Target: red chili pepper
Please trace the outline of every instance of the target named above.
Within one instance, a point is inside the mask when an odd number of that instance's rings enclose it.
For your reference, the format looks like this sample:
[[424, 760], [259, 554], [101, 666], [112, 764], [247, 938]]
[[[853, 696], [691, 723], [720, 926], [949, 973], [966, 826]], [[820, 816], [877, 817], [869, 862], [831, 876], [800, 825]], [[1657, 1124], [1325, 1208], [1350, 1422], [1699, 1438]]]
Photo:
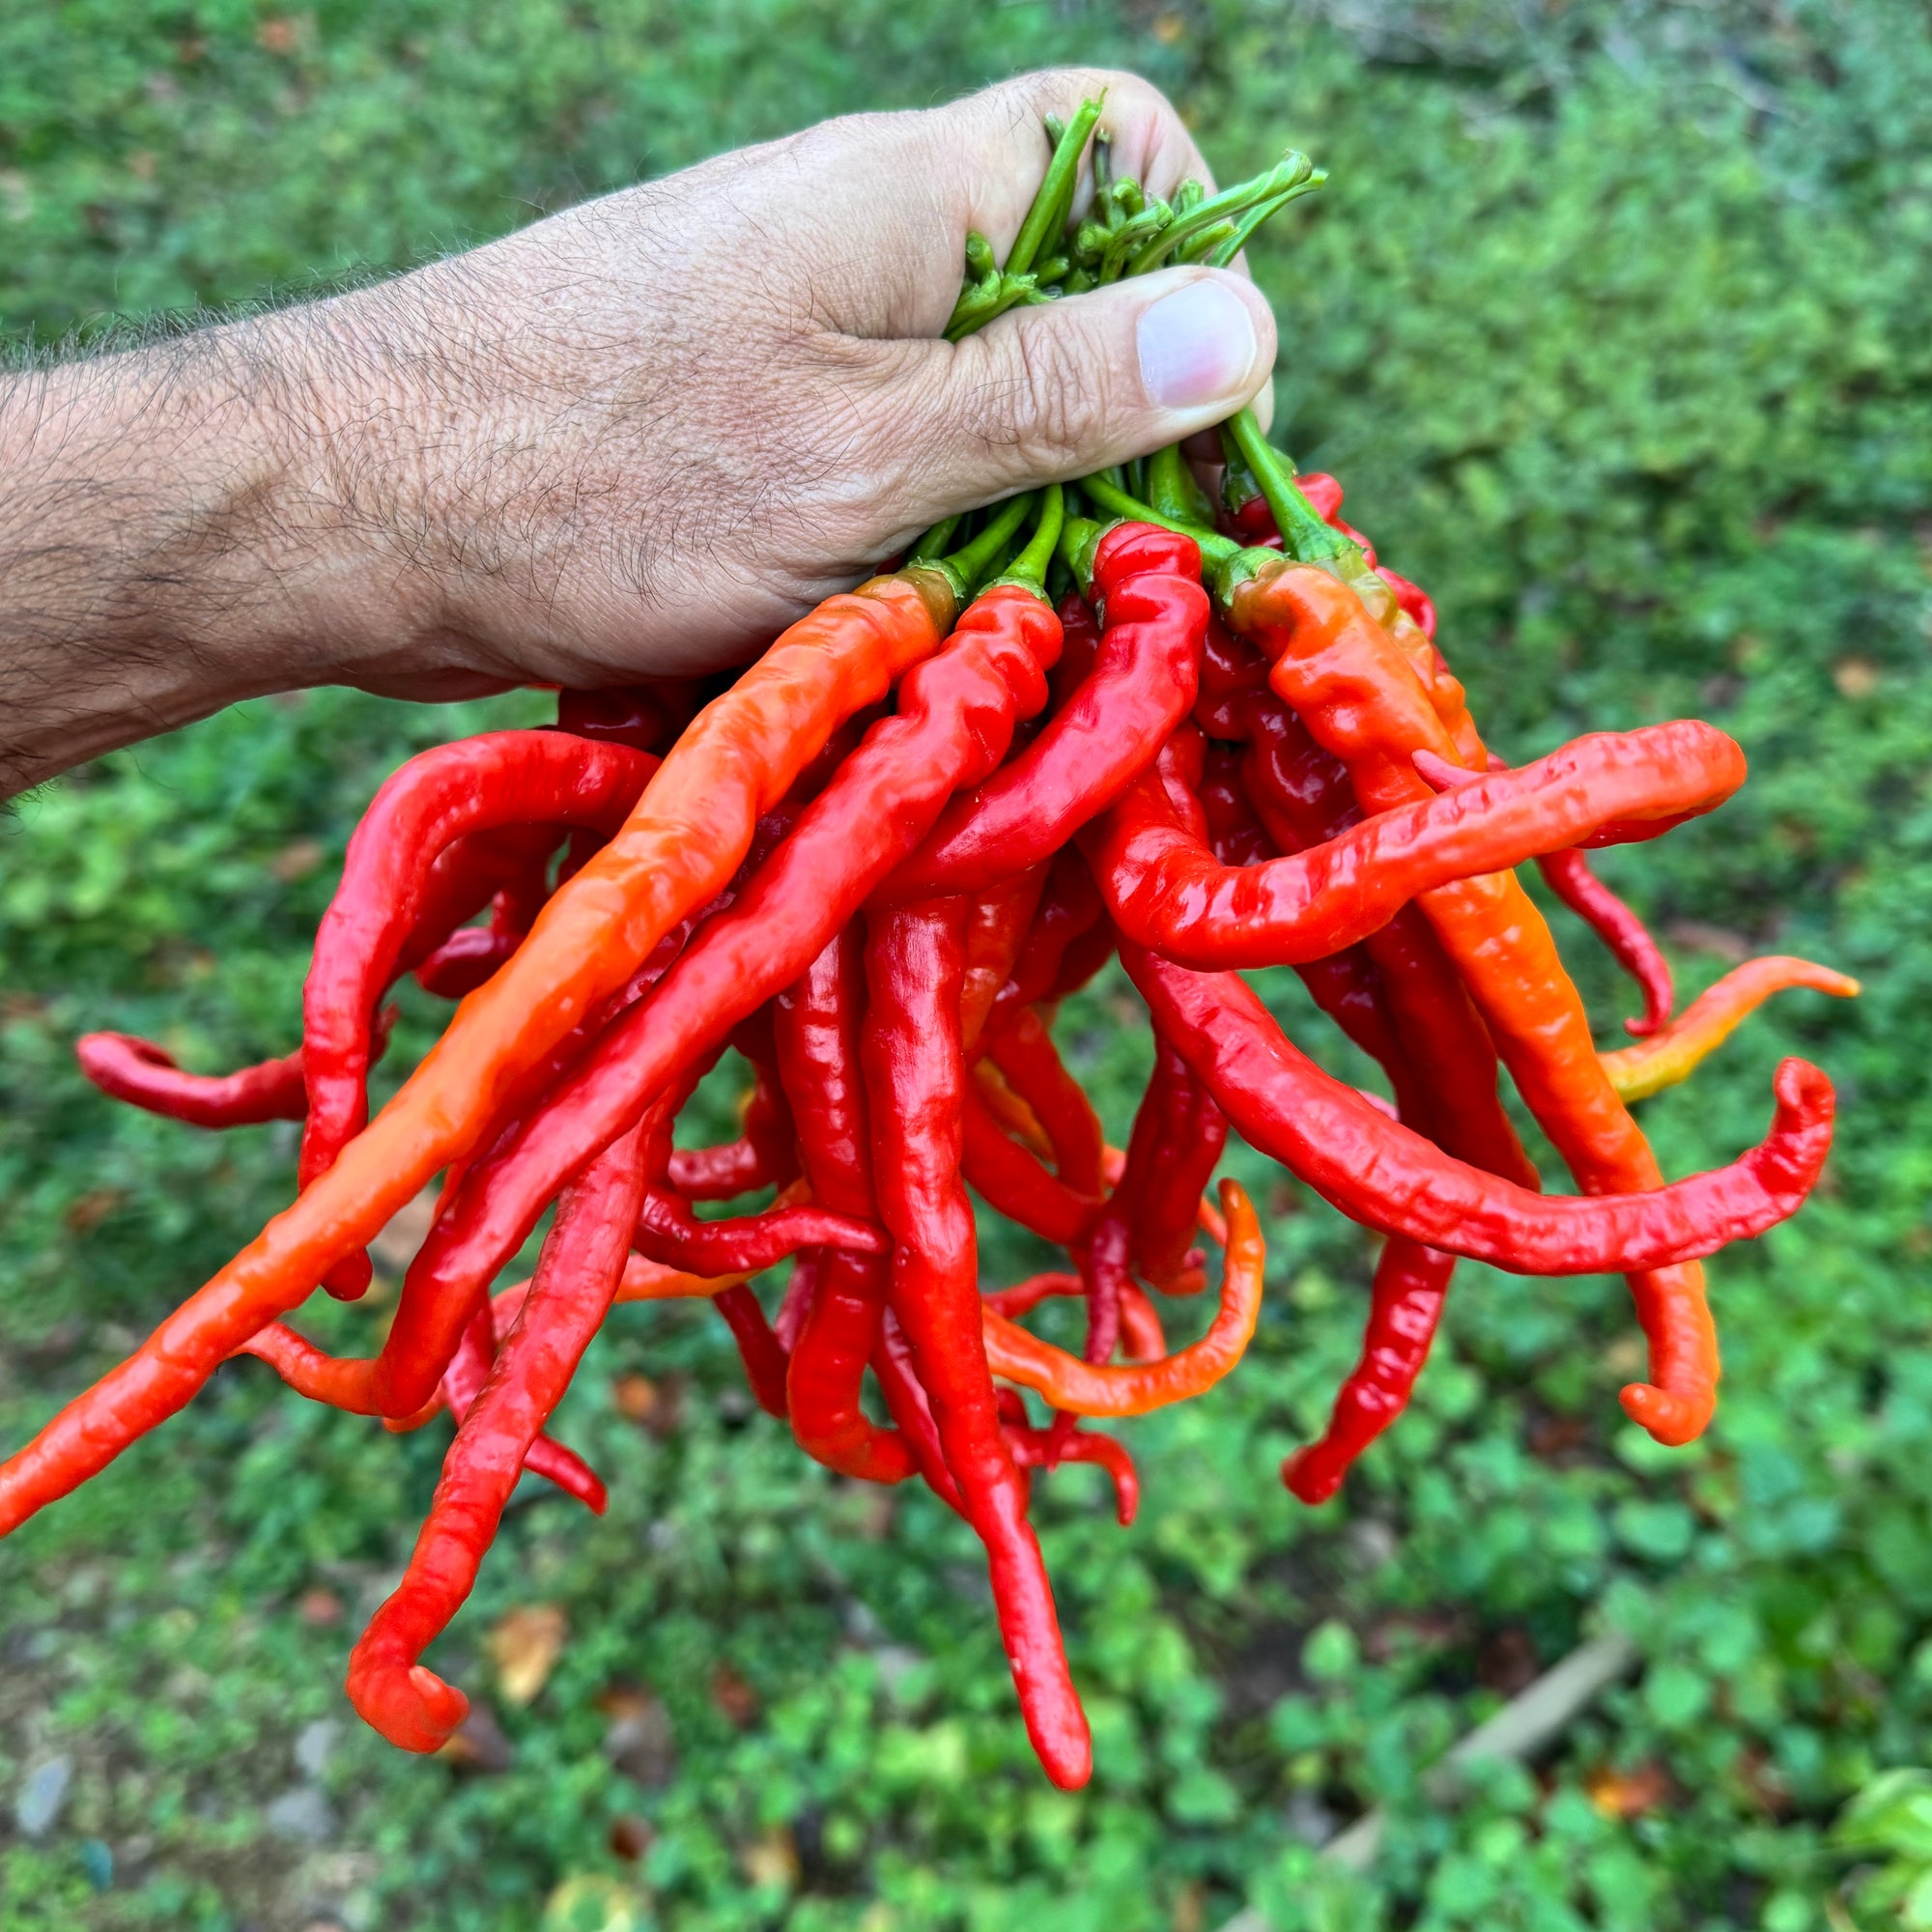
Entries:
[[303, 1117], [306, 1110], [301, 1050], [244, 1067], [225, 1075], [199, 1075], [183, 1071], [170, 1054], [156, 1044], [128, 1034], [100, 1032], [83, 1036], [74, 1046], [81, 1072], [102, 1093], [150, 1112], [212, 1130]]
[[[867, 1221], [877, 1218], [859, 1040], [864, 998], [863, 941], [855, 923], [837, 936], [776, 1004], [774, 1034], [780, 1075], [791, 1102], [806, 1177], [826, 1207]], [[878, 1261], [829, 1251], [819, 1259], [819, 1275], [793, 1346], [786, 1380], [787, 1406], [795, 1437], [812, 1458], [847, 1475], [887, 1484], [905, 1479], [918, 1464], [904, 1435], [878, 1428], [860, 1406], [864, 1372], [879, 1346], [890, 1270]]]
[[[320, 925], [304, 995], [303, 1037], [310, 1106], [298, 1171], [303, 1185], [328, 1166], [366, 1120], [367, 1029], [378, 1000], [407, 963], [406, 944], [416, 929], [433, 869], [459, 838], [508, 828], [542, 827], [547, 850], [556, 841], [552, 826], [590, 825], [607, 834], [620, 826], [655, 769], [658, 760], [619, 744], [594, 744], [554, 731], [512, 731], [490, 734], [422, 753], [383, 784], [350, 842], [341, 882]], [[481, 880], [494, 890], [502, 863], [497, 847], [479, 840], [465, 849], [485, 863]], [[466, 879], [454, 901], [460, 906], [469, 888]], [[439, 889], [451, 890], [447, 870]]]
[[1104, 1205], [1099, 1198], [1078, 1194], [1049, 1171], [1032, 1151], [1008, 1136], [992, 1114], [977, 1083], [967, 1081], [963, 1095], [964, 1175], [976, 1191], [998, 1212], [1058, 1246], [1079, 1246], [1088, 1239]]
[[1625, 1021], [1626, 1031], [1635, 1037], [1647, 1037], [1668, 1021], [1675, 997], [1670, 967], [1638, 916], [1614, 893], [1595, 876], [1582, 850], [1574, 849], [1546, 855], [1538, 862], [1544, 878], [1562, 902], [1590, 925], [1617, 961], [1644, 993], [1644, 1015]]
[[1065, 1789], [1083, 1785], [1091, 1773], [1091, 1738], [1067, 1669], [1043, 1560], [1027, 1517], [1026, 1490], [1003, 1437], [983, 1346], [973, 1217], [960, 1175], [960, 1109], [968, 1091], [958, 1027], [958, 1001], [963, 970], [965, 901], [955, 899], [877, 914], [869, 920], [866, 960], [869, 1000], [862, 1040], [880, 1214], [895, 1240], [890, 1295], [968, 1519], [987, 1549], [996, 1608], [1031, 1741], [1050, 1777]]
[[1117, 1521], [1123, 1528], [1131, 1526], [1137, 1513], [1140, 1491], [1138, 1474], [1126, 1445], [1105, 1435], [1071, 1427], [1063, 1438], [1057, 1432], [1009, 1423], [1003, 1432], [1012, 1463], [1021, 1469], [1053, 1468], [1064, 1463], [1097, 1464], [1107, 1470], [1115, 1486]]
[[1369, 1226], [1520, 1272], [1556, 1275], [1657, 1269], [1756, 1235], [1795, 1213], [1818, 1177], [1830, 1145], [1834, 1094], [1823, 1071], [1796, 1058], [1782, 1062], [1774, 1084], [1777, 1105], [1770, 1134], [1737, 1162], [1652, 1191], [1581, 1197], [1542, 1197], [1456, 1160], [1396, 1122], [1295, 1051], [1238, 975], [1192, 973], [1129, 945], [1121, 957], [1162, 1032], [1174, 1040], [1248, 1143], [1287, 1167], [1350, 1217]]
[[1151, 1147], [1145, 1160], [1137, 1165], [1134, 1142], [1129, 1141], [1126, 1192], [1132, 1237], [1131, 1253], [1134, 1267], [1154, 1286], [1166, 1288], [1197, 1262], [1192, 1259], [1199, 1206], [1226, 1143], [1229, 1120], [1171, 1042], [1155, 1033], [1156, 1065], [1133, 1130], [1135, 1140], [1142, 1134], [1142, 1117], [1150, 1114]]
[[1057, 1176], [1073, 1193], [1097, 1198], [1103, 1193], [1102, 1169], [1104, 1138], [1099, 1118], [1082, 1088], [1061, 1060], [1047, 1027], [1035, 1009], [1023, 1009], [989, 1038], [988, 1055], [1013, 1092], [1026, 1101], [1045, 1131], [1052, 1146]]
[[591, 1048], [497, 1149], [471, 1166], [406, 1279], [395, 1321], [378, 1367], [383, 1413], [412, 1411], [436, 1379], [480, 1289], [523, 1243], [565, 1179], [592, 1151], [634, 1122], [655, 1094], [807, 968], [930, 822], [959, 780], [995, 761], [1017, 711], [1044, 701], [1043, 661], [1050, 661], [1058, 628], [1050, 610], [1023, 590], [982, 596], [963, 616], [944, 650], [906, 675], [896, 715], [878, 724], [727, 908], [707, 921], [658, 983], [605, 1029]]
[[1385, 1245], [1372, 1283], [1372, 1305], [1360, 1359], [1339, 1392], [1324, 1435], [1285, 1459], [1281, 1472], [1286, 1485], [1304, 1504], [1319, 1505], [1337, 1492], [1350, 1466], [1406, 1407], [1436, 1331], [1456, 1260], [1455, 1255], [1393, 1237]]
[[1104, 601], [1105, 626], [1093, 669], [1021, 756], [947, 809], [921, 847], [895, 873], [881, 902], [903, 903], [917, 897], [980, 891], [999, 879], [1054, 857], [1067, 839], [1147, 768], [1191, 704], [1209, 605], [1200, 585], [1200, 554], [1192, 540], [1146, 526], [1123, 524], [1104, 536], [1094, 557], [1094, 587]]
[[1082, 843], [1118, 931], [1178, 962], [1202, 968], [1266, 966], [1327, 956], [1375, 933], [1406, 902], [1438, 885], [1508, 867], [1541, 852], [1563, 850], [1603, 824], [1716, 806], [1743, 781], [1743, 756], [1732, 740], [1707, 725], [1693, 722], [1581, 738], [1533, 764], [1377, 814], [1312, 848], [1256, 866], [1223, 867], [1179, 811], [1157, 774], [1144, 775], [1092, 828]]
[[565, 1195], [516, 1327], [502, 1345], [497, 1366], [459, 1425], [429, 1512], [402, 1581], [378, 1611], [352, 1653], [347, 1690], [359, 1714], [394, 1744], [418, 1752], [439, 1749], [468, 1715], [468, 1699], [417, 1661], [467, 1597], [531, 1446], [563, 1394], [619, 1285], [641, 1190], [640, 1135], [632, 1132], [599, 1156]]
[[1016, 1011], [1049, 998], [1055, 991], [1069, 946], [1106, 923], [1100, 896], [1076, 847], [1068, 847], [1056, 858], [1033, 922], [1008, 984], [1001, 989], [988, 1024], [998, 1026]]

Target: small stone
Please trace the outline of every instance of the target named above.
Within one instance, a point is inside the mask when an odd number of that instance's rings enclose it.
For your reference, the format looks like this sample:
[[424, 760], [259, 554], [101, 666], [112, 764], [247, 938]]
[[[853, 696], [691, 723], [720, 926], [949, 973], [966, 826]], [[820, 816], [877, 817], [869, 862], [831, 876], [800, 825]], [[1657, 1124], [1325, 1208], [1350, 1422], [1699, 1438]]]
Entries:
[[340, 1739], [342, 1726], [339, 1720], [326, 1718], [311, 1721], [298, 1733], [294, 1748], [296, 1765], [308, 1779], [320, 1780]]
[[336, 1831], [335, 1814], [325, 1794], [311, 1783], [291, 1788], [268, 1805], [264, 1815], [270, 1830], [280, 1836], [294, 1841], [316, 1844], [327, 1841]]
[[56, 1821], [65, 1804], [71, 1787], [73, 1766], [71, 1758], [64, 1754], [43, 1761], [29, 1772], [22, 1783], [15, 1801], [15, 1822], [22, 1835], [30, 1839], [37, 1839], [48, 1832]]

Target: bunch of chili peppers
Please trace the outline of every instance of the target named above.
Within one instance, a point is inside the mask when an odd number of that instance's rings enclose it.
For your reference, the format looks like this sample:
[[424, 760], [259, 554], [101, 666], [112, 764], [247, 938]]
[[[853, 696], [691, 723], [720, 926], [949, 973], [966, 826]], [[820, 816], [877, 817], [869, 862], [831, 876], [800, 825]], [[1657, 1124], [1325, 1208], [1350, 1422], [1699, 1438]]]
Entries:
[[[353, 1650], [348, 1690], [361, 1715], [400, 1747], [433, 1750], [463, 1721], [467, 1700], [420, 1661], [464, 1600], [525, 1469], [602, 1509], [598, 1476], [546, 1430], [590, 1340], [617, 1302], [705, 1297], [729, 1325], [755, 1398], [824, 1465], [866, 1482], [926, 1482], [981, 1538], [1022, 1713], [1049, 1776], [1078, 1786], [1092, 1756], [1030, 1511], [1030, 1471], [1080, 1460], [1108, 1469], [1126, 1523], [1138, 1487], [1125, 1447], [1087, 1426], [1200, 1395], [1233, 1369], [1257, 1326], [1264, 1259], [1255, 1208], [1232, 1179], [1206, 1197], [1230, 1129], [1385, 1238], [1360, 1354], [1322, 1435], [1283, 1470], [1297, 1496], [1319, 1502], [1408, 1401], [1461, 1255], [1532, 1274], [1625, 1273], [1651, 1355], [1623, 1407], [1661, 1441], [1689, 1441], [1711, 1418], [1719, 1365], [1700, 1260], [1794, 1213], [1827, 1156], [1833, 1094], [1818, 1068], [1785, 1061], [1768, 1138], [1731, 1165], [1667, 1185], [1626, 1104], [1682, 1078], [1771, 990], [1856, 985], [1803, 960], [1755, 960], [1673, 1018], [1669, 968], [1634, 915], [1589, 871], [1587, 849], [1647, 839], [1723, 802], [1746, 776], [1737, 745], [1694, 720], [1586, 736], [1516, 770], [1492, 755], [1435, 642], [1434, 607], [1343, 521], [1333, 478], [1294, 475], [1245, 412], [1227, 427], [1219, 503], [1178, 450], [941, 526], [900, 566], [823, 603], [729, 681], [561, 694], [554, 728], [494, 732], [419, 754], [384, 783], [355, 833], [313, 952], [298, 1052], [221, 1078], [185, 1073], [151, 1043], [108, 1034], [80, 1041], [81, 1065], [106, 1093], [205, 1127], [300, 1119], [299, 1194], [245, 1250], [0, 1468], [0, 1533], [77, 1485], [188, 1401], [227, 1358], [255, 1354], [304, 1395], [409, 1430], [447, 1409], [456, 1429], [406, 1574]], [[1004, 268], [975, 237], [954, 334], [1008, 307], [1178, 260], [1230, 260], [1260, 219], [1320, 181], [1299, 156], [1235, 190], [1161, 203], [1111, 176], [1097, 136], [1092, 213], [1066, 232], [1097, 101], [1063, 129], [1034, 210]], [[1117, 958], [1147, 1004], [1154, 1059], [1124, 1150], [1117, 1151], [1052, 1039], [1057, 1004]], [[285, 1321], [317, 1287], [355, 1299], [372, 1280], [365, 1245], [428, 1184], [437, 1208], [373, 1354], [332, 1357]], [[1637, 980], [1637, 1043], [1600, 1055], [1544, 918], [1512, 869], [1531, 861]], [[1283, 964], [1382, 1070], [1391, 1097], [1356, 1092], [1299, 1053], [1241, 974]], [[387, 1037], [386, 994], [405, 974], [459, 1004], [441, 1038], [372, 1120], [367, 1082]], [[672, 1144], [680, 1109], [727, 1048], [752, 1069], [739, 1139], [696, 1151]], [[1065, 1252], [1067, 1266], [1003, 1289], [980, 1283], [974, 1199]], [[1580, 1191], [1548, 1195], [1498, 1094], [1503, 1067]], [[1196, 1342], [1170, 1347], [1156, 1299], [1201, 1293], [1220, 1249], [1218, 1308]], [[1078, 1356], [1037, 1338], [1022, 1321], [1053, 1295], [1085, 1303]], [[495, 1285], [554, 1207], [531, 1279]], [[751, 1284], [789, 1264], [774, 1317]]]

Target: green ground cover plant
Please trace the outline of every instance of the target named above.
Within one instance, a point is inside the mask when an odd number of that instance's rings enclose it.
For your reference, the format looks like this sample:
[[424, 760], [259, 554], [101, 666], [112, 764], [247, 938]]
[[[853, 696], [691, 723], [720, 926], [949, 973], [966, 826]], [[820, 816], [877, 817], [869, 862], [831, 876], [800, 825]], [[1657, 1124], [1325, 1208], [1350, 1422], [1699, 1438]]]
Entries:
[[[607, 1519], [527, 1492], [440, 1656], [492, 1715], [468, 1761], [405, 1757], [355, 1725], [338, 1688], [349, 1640], [402, 1562], [441, 1446], [299, 1404], [252, 1362], [0, 1552], [0, 1932], [797, 1928], [797, 1932], [1209, 1932], [1246, 1904], [1283, 1932], [1869, 1927], [1932, 1925], [1932, 1353], [1924, 1347], [1932, 1237], [1932, 28], [1908, 0], [1633, 0], [1003, 5], [337, 0], [311, 10], [74, 0], [0, 12], [0, 330], [18, 345], [409, 263], [582, 195], [852, 106], [918, 103], [1021, 66], [1076, 57], [1131, 63], [1174, 91], [1225, 179], [1293, 140], [1333, 175], [1255, 261], [1283, 323], [1276, 437], [1349, 485], [1349, 510], [1442, 605], [1444, 640], [1494, 741], [1514, 761], [1585, 729], [1701, 714], [1746, 745], [1753, 779], [1723, 812], [1603, 866], [1667, 939], [1687, 999], [1747, 949], [1802, 952], [1862, 977], [1854, 1007], [1795, 994], [1643, 1115], [1668, 1169], [1703, 1167], [1757, 1136], [1779, 1053], [1817, 1058], [1840, 1084], [1837, 1151], [1804, 1215], [1713, 1268], [1728, 1381], [1708, 1439], [1664, 1453], [1623, 1425], [1613, 1395], [1636, 1359], [1619, 1283], [1531, 1284], [1467, 1265], [1413, 1411], [1323, 1511], [1301, 1510], [1274, 1475], [1353, 1353], [1370, 1243], [1251, 1154], [1230, 1157], [1267, 1213], [1270, 1291], [1250, 1360], [1208, 1400], [1130, 1426], [1147, 1499], [1123, 1535], [1096, 1470], [1056, 1474], [1037, 1507], [1097, 1745], [1093, 1787], [1053, 1793], [1026, 1750], [967, 1532], [926, 1496], [861, 1492], [806, 1463], [743, 1396], [724, 1330], [700, 1309], [634, 1307], [596, 1343], [559, 1425], [611, 1480]], [[381, 778], [414, 749], [542, 710], [534, 696], [433, 711], [327, 691], [249, 705], [73, 774], [0, 822], [0, 1436], [11, 1442], [127, 1347], [285, 1198], [292, 1129], [207, 1137], [106, 1103], [72, 1067], [78, 1032], [125, 1027], [212, 1068], [291, 1046], [306, 949], [350, 828]], [[1628, 1631], [1643, 1661], [1532, 1768], [1493, 1771], [1456, 1807], [1430, 1798], [1427, 1767], [1527, 1678], [1601, 1629]], [[1064, 1030], [1118, 1140], [1139, 1081], [1121, 980], [1100, 981]], [[1321, 1860], [1324, 1836], [1374, 1804], [1390, 1827], [1368, 1875]], [[1606, 1042], [1630, 997], [1556, 915]], [[1299, 1038], [1346, 1065], [1286, 975], [1265, 989]], [[527, 1702], [513, 1698], [516, 1635], [562, 1640]], [[315, 1325], [347, 1341], [368, 1318], [330, 1305]], [[429, 1038], [426, 1001], [405, 1005], [404, 1045]]]

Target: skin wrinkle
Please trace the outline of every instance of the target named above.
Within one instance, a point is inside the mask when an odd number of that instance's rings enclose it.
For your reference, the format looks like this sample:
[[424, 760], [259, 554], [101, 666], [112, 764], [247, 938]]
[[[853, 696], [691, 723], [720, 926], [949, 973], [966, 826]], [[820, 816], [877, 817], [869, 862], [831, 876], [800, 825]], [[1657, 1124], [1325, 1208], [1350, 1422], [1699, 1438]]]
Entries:
[[[935, 519], [1081, 467], [1151, 448], [1213, 418], [1160, 416], [1141, 406], [1133, 316], [1156, 290], [1113, 290], [1003, 317], [968, 345], [943, 343], [970, 225], [1009, 246], [1046, 159], [1040, 120], [1105, 87], [1118, 162], [1163, 194], [1203, 165], [1171, 107], [1133, 76], [1079, 71], [1026, 77], [934, 111], [858, 115], [588, 203], [409, 273], [182, 328], [124, 331], [108, 353], [0, 378], [0, 792], [245, 696], [332, 680], [413, 698], [469, 695], [515, 682], [605, 683], [739, 663], [813, 602], [860, 580]], [[1258, 309], [1257, 386], [1271, 346]]]

